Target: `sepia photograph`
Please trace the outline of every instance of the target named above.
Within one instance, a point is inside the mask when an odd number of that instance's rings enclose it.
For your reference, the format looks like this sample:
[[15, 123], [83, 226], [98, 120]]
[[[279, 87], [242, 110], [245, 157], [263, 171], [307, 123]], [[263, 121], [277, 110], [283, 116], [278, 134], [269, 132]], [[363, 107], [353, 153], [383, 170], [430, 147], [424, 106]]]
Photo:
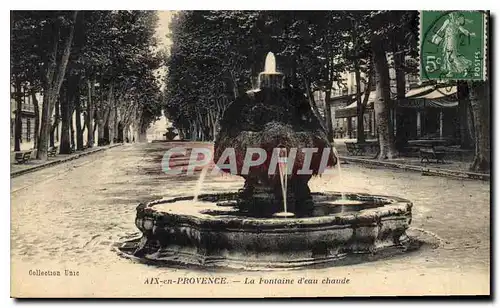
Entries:
[[492, 65], [490, 11], [316, 10], [200, 10], [164, 11], [146, 10], [10, 10], [10, 297], [17, 298], [296, 298], [470, 296], [489, 299], [491, 295], [491, 211]]

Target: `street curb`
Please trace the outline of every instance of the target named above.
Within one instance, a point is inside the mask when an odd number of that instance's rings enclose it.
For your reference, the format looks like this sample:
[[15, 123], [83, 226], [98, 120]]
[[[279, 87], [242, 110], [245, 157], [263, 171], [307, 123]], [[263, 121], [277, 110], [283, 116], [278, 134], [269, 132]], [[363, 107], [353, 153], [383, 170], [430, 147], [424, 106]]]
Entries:
[[490, 174], [477, 173], [465, 171], [454, 170], [444, 169], [430, 168], [419, 166], [402, 164], [400, 163], [390, 162], [375, 160], [341, 156], [339, 157], [344, 161], [368, 165], [372, 165], [385, 167], [395, 169], [402, 169], [404, 170], [421, 172], [423, 176], [424, 175], [432, 175], [437, 176], [457, 178], [464, 179], [470, 179], [486, 181], [490, 181]]
[[92, 154], [123, 145], [124, 144], [114, 144], [107, 147], [98, 148], [94, 150], [89, 151], [80, 153], [79, 154], [61, 159], [55, 160], [25, 169], [13, 172], [11, 172], [10, 177], [12, 178], [25, 174], [33, 172], [49, 167], [59, 164], [61, 164], [70, 161]]

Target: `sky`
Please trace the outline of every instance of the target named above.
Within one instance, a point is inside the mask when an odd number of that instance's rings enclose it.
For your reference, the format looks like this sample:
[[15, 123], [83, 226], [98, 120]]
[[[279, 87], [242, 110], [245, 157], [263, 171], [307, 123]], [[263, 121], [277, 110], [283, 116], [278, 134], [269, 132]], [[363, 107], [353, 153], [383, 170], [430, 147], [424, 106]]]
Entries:
[[[169, 48], [171, 44], [171, 40], [166, 37], [169, 32], [169, 27], [170, 21], [172, 16], [175, 11], [158, 11], [158, 16], [159, 18], [158, 25], [156, 30], [156, 34], [159, 40], [160, 48]], [[148, 131], [148, 139], [160, 139], [165, 138], [161, 135], [166, 132], [166, 128], [171, 125], [163, 115], [162, 115], [160, 119], [152, 124]]]
[[171, 44], [171, 41], [166, 37], [169, 32], [169, 27], [170, 21], [172, 16], [175, 11], [158, 11], [158, 18], [159, 16], [158, 26], [156, 32], [159, 39], [161, 45], [168, 48]]

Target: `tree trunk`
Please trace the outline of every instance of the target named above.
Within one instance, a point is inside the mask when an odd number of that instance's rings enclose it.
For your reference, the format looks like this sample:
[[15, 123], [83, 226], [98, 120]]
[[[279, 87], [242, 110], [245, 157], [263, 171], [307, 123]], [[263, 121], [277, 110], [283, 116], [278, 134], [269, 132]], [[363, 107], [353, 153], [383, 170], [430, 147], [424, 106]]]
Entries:
[[363, 103], [361, 97], [362, 93], [361, 92], [361, 78], [360, 71], [358, 63], [358, 60], [356, 60], [355, 69], [356, 89], [357, 111], [357, 134], [356, 138], [358, 143], [363, 142], [365, 142], [364, 125], [364, 109]]
[[377, 77], [376, 90], [376, 96], [374, 104], [374, 108], [379, 140], [379, 148], [378, 159], [391, 159], [397, 157], [397, 153], [395, 148], [394, 139], [391, 128], [390, 113], [391, 100], [390, 95], [390, 82], [388, 65], [386, 55], [380, 38], [376, 37], [372, 41], [372, 46], [374, 62], [374, 66]]
[[104, 138], [103, 145], [107, 145], [110, 144], [110, 134], [109, 117], [108, 119], [105, 123], [104, 128]]
[[[409, 114], [405, 109], [399, 108], [397, 106], [393, 109], [396, 114], [396, 147], [399, 151], [403, 151], [408, 145], [408, 141], [410, 138], [411, 130], [410, 123]], [[404, 100], [406, 96], [406, 84], [404, 68], [404, 61], [405, 55], [403, 51], [399, 51], [395, 47], [393, 51], [394, 62], [396, 77], [396, 92], [397, 102]]]
[[231, 71], [230, 74], [232, 83], [233, 93], [234, 99], [237, 99], [239, 96], [239, 89], [238, 84], [234, 75]]
[[192, 141], [196, 141], [198, 137], [198, 132], [197, 128], [196, 121], [192, 121], [191, 126], [191, 139]]
[[66, 97], [61, 100], [61, 137], [59, 149], [60, 154], [71, 154], [71, 147], [70, 142], [71, 144], [70, 133], [70, 125], [71, 121], [70, 116], [70, 110], [69, 93], [67, 93]]
[[79, 150], [83, 150], [83, 144], [84, 146], [83, 139], [83, 132], [81, 120], [81, 104], [79, 92], [75, 98], [75, 115], [76, 135], [76, 149]]
[[[41, 126], [40, 131], [40, 136], [37, 149], [37, 158], [43, 160], [47, 160], [48, 148], [48, 140], [50, 136], [51, 125], [51, 121], [50, 121], [55, 103], [65, 76], [67, 64], [68, 63], [74, 34], [74, 27], [78, 13], [76, 10], [73, 14], [72, 22], [70, 26], [68, 37], [65, 42], [65, 47], [59, 65], [56, 63], [58, 43], [57, 38], [54, 42], [54, 50], [50, 59], [50, 63], [46, 66], [48, 67], [43, 89], [44, 96], [43, 101]], [[57, 76], [54, 75], [57, 67]]]
[[111, 105], [112, 88], [111, 88], [107, 102], [111, 104], [107, 105], [101, 96], [100, 107], [96, 112], [96, 120], [98, 128], [98, 145], [101, 146], [109, 144], [109, 118], [112, 107], [110, 107]]
[[95, 90], [95, 78], [94, 78], [87, 80], [87, 115], [86, 119], [87, 125], [86, 123], [87, 129], [87, 147], [92, 148], [94, 144], [94, 140], [95, 128], [93, 125], [94, 117], [94, 104], [93, 102]]
[[119, 111], [115, 100], [114, 107], [114, 131], [113, 142], [120, 142], [121, 139], [123, 139], [123, 135], [122, 134], [123, 130], [120, 131], [119, 125], [120, 123], [119, 119], [120, 117]]
[[124, 143], [125, 138], [124, 136], [124, 132], [123, 123], [121, 122], [119, 122], [116, 127], [116, 142], [120, 143]]
[[55, 111], [54, 120], [52, 125], [50, 129], [50, 147], [54, 147], [55, 145], [54, 139], [56, 129], [58, 129], [60, 118], [60, 100], [57, 100], [56, 103], [55, 107]]
[[184, 140], [185, 138], [185, 130], [182, 128], [180, 128], [178, 129], [179, 137], [180, 140]]
[[470, 110], [469, 89], [468, 85], [466, 81], [458, 81], [457, 84], [458, 105], [459, 121], [460, 145], [462, 149], [471, 149], [474, 147], [474, 143], [471, 137], [471, 133], [469, 125], [469, 114]]
[[51, 96], [53, 96], [49, 88], [47, 91], [44, 91], [42, 107], [42, 113], [40, 130], [40, 134], [38, 142], [37, 153], [37, 158], [43, 160], [47, 160], [48, 149], [48, 145], [50, 130], [50, 117], [52, 113], [52, 108], [51, 104], [52, 100]]
[[[69, 154], [75, 147], [75, 142], [74, 129], [73, 122], [74, 124], [73, 116], [75, 109], [76, 104], [79, 103], [79, 85], [81, 79], [79, 75], [74, 75], [69, 77], [67, 82], [68, 84], [67, 98], [68, 108], [68, 115], [69, 137], [69, 143], [68, 141], [69, 149]], [[62, 143], [62, 137], [61, 140]]]
[[97, 112], [98, 137], [98, 145], [101, 146], [109, 144], [109, 120], [110, 108], [108, 107], [101, 107], [106, 109], [105, 110], [101, 110]]
[[14, 151], [20, 151], [20, 146], [22, 135], [22, 96], [23, 96], [21, 83], [20, 80], [16, 80], [15, 85], [15, 91], [14, 96], [15, 94], [16, 108], [15, 117], [14, 140]]
[[124, 129], [124, 141], [128, 142], [128, 143], [132, 141], [129, 137], [130, 130], [130, 126], [127, 124], [126, 124], [123, 129]]
[[31, 94], [32, 100], [34, 107], [35, 120], [34, 125], [34, 147], [36, 150], [38, 143], [39, 132], [40, 120], [40, 116], [39, 111], [38, 100], [36, 97], [36, 92], [35, 88], [31, 88]]
[[68, 76], [65, 85], [65, 95], [61, 94], [60, 100], [61, 108], [61, 137], [59, 149], [59, 154], [71, 154], [72, 137], [72, 133], [73, 129], [72, 124], [72, 116], [74, 109], [74, 101], [78, 87], [79, 79], [80, 79], [78, 75], [74, 75], [72, 76]]
[[352, 136], [352, 117], [347, 117], [346, 119], [347, 123], [346, 132], [346, 137], [350, 138], [351, 140]]
[[207, 114], [205, 118], [206, 124], [205, 134], [208, 142], [213, 140], [213, 125], [211, 121], [210, 122], [210, 117], [208, 111]]
[[331, 96], [331, 92], [332, 91], [329, 90], [325, 91], [325, 119], [326, 123], [327, 137], [330, 142], [334, 141], [333, 131], [333, 127], [331, 109], [330, 100], [331, 102], [330, 94]]
[[107, 123], [108, 135], [106, 139], [107, 139], [107, 143], [110, 144], [114, 143], [116, 139], [115, 138], [115, 132], [116, 134], [115, 125], [115, 108], [112, 106], [110, 109], [110, 114], [109, 114]]
[[104, 119], [100, 118], [98, 118], [97, 122], [98, 140], [98, 145], [101, 146], [105, 144], [105, 123]]
[[138, 142], [145, 143], [143, 142], [147, 142], [147, 128], [143, 128], [145, 127], [141, 124], [140, 125], [139, 123], [137, 132], [138, 138]]
[[310, 106], [314, 114], [317, 118], [319, 120], [320, 124], [325, 132], [327, 131], [325, 120], [322, 118], [317, 105], [315, 101], [314, 100], [314, 96], [312, 91], [311, 90], [310, 83], [304, 77], [303, 79], [309, 103]]
[[475, 145], [475, 136], [474, 119], [472, 109], [472, 107], [470, 103], [470, 99], [469, 98], [467, 117], [467, 121], [469, 129], [469, 137], [472, 141], [472, 144]]
[[93, 136], [95, 136], [95, 133], [98, 126], [98, 119], [96, 118], [93, 123], [94, 124], [93, 129]]
[[116, 113], [114, 96], [113, 89], [113, 84], [111, 84], [108, 96], [109, 112], [106, 121], [107, 136], [105, 136], [106, 142], [106, 144], [110, 144], [114, 142], [115, 134], [115, 127]]
[[72, 110], [70, 114], [70, 139], [71, 149], [74, 150], [75, 150], [76, 145], [75, 142], [75, 133], [74, 122], [73, 118], [74, 110]]
[[183, 128], [182, 134], [183, 132], [182, 136], [182, 140], [191, 140], [192, 133], [191, 132], [191, 127], [190, 125]]
[[483, 82], [473, 82], [469, 88], [470, 94], [470, 104], [471, 104], [475, 130], [475, 156], [473, 162], [470, 167], [470, 171], [483, 172], [490, 172], [490, 154], [490, 116], [489, 91], [487, 83]]

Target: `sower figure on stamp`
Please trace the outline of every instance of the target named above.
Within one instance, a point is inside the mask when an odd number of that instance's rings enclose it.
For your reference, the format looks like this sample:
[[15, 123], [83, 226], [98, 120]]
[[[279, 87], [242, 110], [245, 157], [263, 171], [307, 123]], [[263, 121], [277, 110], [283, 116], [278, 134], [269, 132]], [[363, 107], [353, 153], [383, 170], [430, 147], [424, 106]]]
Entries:
[[447, 72], [447, 77], [451, 77], [455, 73], [463, 73], [467, 75], [468, 68], [472, 65], [472, 61], [460, 54], [458, 49], [459, 39], [461, 35], [465, 35], [466, 37], [475, 36], [475, 33], [471, 33], [462, 26], [466, 23], [472, 23], [472, 21], [465, 18], [457, 13], [450, 13], [447, 19], [446, 19], [441, 27], [432, 38], [432, 42], [438, 45], [443, 41], [443, 51], [442, 49], [443, 60], [442, 67], [443, 71]]

